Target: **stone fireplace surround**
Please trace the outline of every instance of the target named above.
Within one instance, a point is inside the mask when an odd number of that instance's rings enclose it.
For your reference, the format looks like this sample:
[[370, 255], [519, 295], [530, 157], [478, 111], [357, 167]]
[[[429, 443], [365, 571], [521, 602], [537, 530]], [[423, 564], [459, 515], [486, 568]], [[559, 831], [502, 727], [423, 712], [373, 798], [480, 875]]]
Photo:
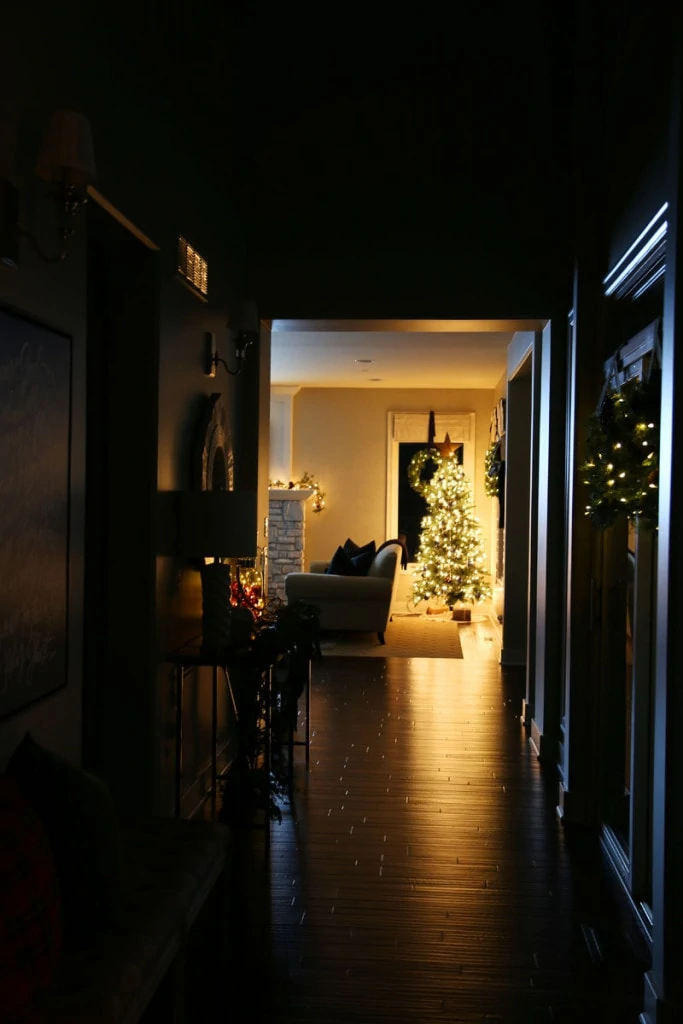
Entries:
[[268, 551], [268, 597], [286, 601], [284, 581], [287, 574], [291, 572], [302, 572], [304, 567], [305, 520], [305, 504], [314, 493], [313, 489], [295, 488], [290, 489], [270, 488], [269, 493]]

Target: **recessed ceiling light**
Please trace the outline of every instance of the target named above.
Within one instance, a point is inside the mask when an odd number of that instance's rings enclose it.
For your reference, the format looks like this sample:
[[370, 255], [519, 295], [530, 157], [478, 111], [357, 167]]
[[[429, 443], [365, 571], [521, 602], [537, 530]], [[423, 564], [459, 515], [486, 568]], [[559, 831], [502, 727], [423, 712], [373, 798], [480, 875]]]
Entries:
[[374, 362], [374, 359], [366, 358], [362, 358], [353, 360], [357, 363], [362, 363], [369, 364]]

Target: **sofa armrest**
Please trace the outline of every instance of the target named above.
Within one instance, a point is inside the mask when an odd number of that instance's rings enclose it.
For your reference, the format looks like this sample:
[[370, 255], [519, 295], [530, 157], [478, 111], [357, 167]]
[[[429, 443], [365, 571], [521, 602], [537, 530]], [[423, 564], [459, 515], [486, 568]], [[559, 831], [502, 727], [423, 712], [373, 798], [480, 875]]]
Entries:
[[311, 561], [309, 572], [317, 574], [325, 574], [330, 563], [328, 559], [328, 561]]

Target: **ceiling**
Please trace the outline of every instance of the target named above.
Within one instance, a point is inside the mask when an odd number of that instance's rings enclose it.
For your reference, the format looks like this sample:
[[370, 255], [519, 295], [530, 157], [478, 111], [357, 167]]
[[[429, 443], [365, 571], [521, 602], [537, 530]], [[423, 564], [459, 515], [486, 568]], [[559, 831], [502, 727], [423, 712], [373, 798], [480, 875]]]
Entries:
[[507, 347], [516, 331], [542, 329], [543, 320], [513, 321], [400, 320], [367, 321], [273, 320], [272, 325], [271, 386], [434, 389], [438, 388], [493, 389], [505, 371], [507, 363]]

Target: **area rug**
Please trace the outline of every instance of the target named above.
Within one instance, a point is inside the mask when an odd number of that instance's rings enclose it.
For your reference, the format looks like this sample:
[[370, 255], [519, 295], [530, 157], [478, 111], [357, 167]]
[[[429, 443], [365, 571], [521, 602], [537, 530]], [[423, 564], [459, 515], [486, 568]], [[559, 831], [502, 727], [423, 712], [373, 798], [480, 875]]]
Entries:
[[385, 645], [380, 644], [376, 633], [324, 633], [321, 643], [322, 655], [352, 657], [446, 658], [464, 658], [457, 621], [443, 617], [420, 615], [394, 615], [385, 632]]

